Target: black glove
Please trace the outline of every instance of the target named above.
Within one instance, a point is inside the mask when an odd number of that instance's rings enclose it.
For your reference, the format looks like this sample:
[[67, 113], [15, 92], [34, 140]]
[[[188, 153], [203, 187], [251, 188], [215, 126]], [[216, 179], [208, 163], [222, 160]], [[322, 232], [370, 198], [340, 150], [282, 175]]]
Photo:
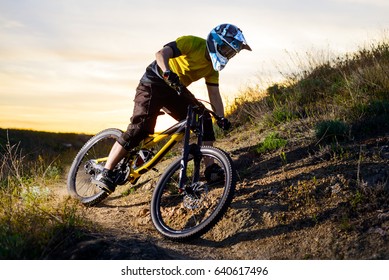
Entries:
[[176, 90], [179, 90], [182, 86], [182, 85], [179, 78], [177, 74], [169, 70], [165, 71], [163, 74], [164, 81], [165, 80], [169, 86]]
[[217, 121], [217, 125], [224, 130], [229, 130], [231, 128], [231, 124], [229, 120], [223, 117], [223, 118], [218, 119]]

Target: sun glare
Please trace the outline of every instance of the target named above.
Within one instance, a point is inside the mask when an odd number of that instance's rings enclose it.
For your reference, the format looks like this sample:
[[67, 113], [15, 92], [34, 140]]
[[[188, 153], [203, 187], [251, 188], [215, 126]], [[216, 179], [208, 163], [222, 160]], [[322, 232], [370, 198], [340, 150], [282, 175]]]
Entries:
[[155, 129], [155, 132], [161, 132], [167, 129], [176, 123], [177, 121], [173, 118], [167, 114], [165, 114], [158, 117]]

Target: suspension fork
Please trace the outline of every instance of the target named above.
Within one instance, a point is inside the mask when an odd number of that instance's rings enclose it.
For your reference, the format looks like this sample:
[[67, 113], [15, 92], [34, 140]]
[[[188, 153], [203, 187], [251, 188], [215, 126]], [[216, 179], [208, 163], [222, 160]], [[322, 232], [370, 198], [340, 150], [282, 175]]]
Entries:
[[198, 139], [197, 143], [189, 144], [190, 136], [190, 132], [192, 127], [197, 127], [197, 123], [200, 121], [201, 132], [202, 130], [202, 119], [198, 120], [198, 115], [194, 112], [193, 108], [190, 104], [188, 107], [187, 119], [184, 136], [183, 148], [183, 152], [181, 160], [181, 168], [179, 178], [179, 187], [180, 191], [183, 191], [188, 181], [187, 170], [187, 165], [190, 153], [194, 158], [194, 172], [192, 180], [192, 183], [198, 182], [200, 177], [200, 171], [201, 153], [200, 148], [202, 141], [202, 132], [198, 133]]
[[193, 117], [193, 109], [191, 105], [189, 105], [188, 108], [186, 126], [185, 124], [185, 129], [183, 145], [183, 151], [180, 165], [181, 168], [179, 176], [179, 191], [183, 191], [188, 180], [187, 174], [186, 169], [187, 171], [187, 164], [189, 156], [190, 149], [189, 148], [189, 143], [191, 124]]

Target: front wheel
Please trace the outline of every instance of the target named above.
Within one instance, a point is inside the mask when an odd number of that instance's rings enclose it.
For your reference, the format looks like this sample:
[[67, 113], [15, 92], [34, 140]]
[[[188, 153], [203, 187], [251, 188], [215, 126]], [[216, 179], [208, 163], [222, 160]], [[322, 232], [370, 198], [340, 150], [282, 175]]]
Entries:
[[73, 162], [69, 171], [67, 183], [68, 191], [70, 195], [79, 200], [86, 206], [92, 206], [100, 202], [108, 196], [106, 192], [93, 183], [93, 179], [103, 170], [105, 162], [104, 158], [106, 159], [113, 145], [122, 133], [119, 129], [111, 128], [102, 131], [94, 136], [80, 149]]
[[[185, 187], [183, 191], [179, 190], [179, 177], [181, 166], [181, 159], [178, 159], [171, 164], [160, 178], [154, 191], [151, 203], [151, 211], [152, 221], [156, 229], [164, 236], [172, 240], [183, 241], [193, 239], [202, 235], [212, 228], [221, 218], [227, 209], [233, 197], [236, 183], [236, 172], [233, 166], [231, 158], [223, 151], [217, 148], [209, 146], [200, 147], [200, 154], [195, 156], [191, 154], [188, 161], [187, 174], [188, 179]], [[210, 162], [218, 164], [224, 174], [220, 179], [213, 182], [208, 182], [204, 176], [205, 166]], [[196, 159], [199, 155], [200, 164], [195, 164]], [[196, 172], [196, 168], [199, 168], [200, 173]]]

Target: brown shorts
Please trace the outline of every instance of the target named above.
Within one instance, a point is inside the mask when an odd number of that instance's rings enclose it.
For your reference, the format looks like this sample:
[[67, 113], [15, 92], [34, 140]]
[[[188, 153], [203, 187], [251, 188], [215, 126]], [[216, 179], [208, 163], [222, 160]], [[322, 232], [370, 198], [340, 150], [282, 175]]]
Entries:
[[[134, 100], [134, 109], [130, 124], [128, 125], [127, 129], [117, 141], [127, 150], [130, 150], [138, 146], [140, 142], [150, 134], [154, 133], [157, 118], [162, 108], [166, 109], [165, 111], [175, 119], [180, 121], [186, 118], [188, 105], [190, 104], [188, 100], [178, 95], [175, 90], [164, 84], [146, 84], [140, 83], [137, 88]], [[204, 125], [204, 130], [203, 141], [214, 141], [215, 139], [211, 117], [208, 115], [205, 120]]]

